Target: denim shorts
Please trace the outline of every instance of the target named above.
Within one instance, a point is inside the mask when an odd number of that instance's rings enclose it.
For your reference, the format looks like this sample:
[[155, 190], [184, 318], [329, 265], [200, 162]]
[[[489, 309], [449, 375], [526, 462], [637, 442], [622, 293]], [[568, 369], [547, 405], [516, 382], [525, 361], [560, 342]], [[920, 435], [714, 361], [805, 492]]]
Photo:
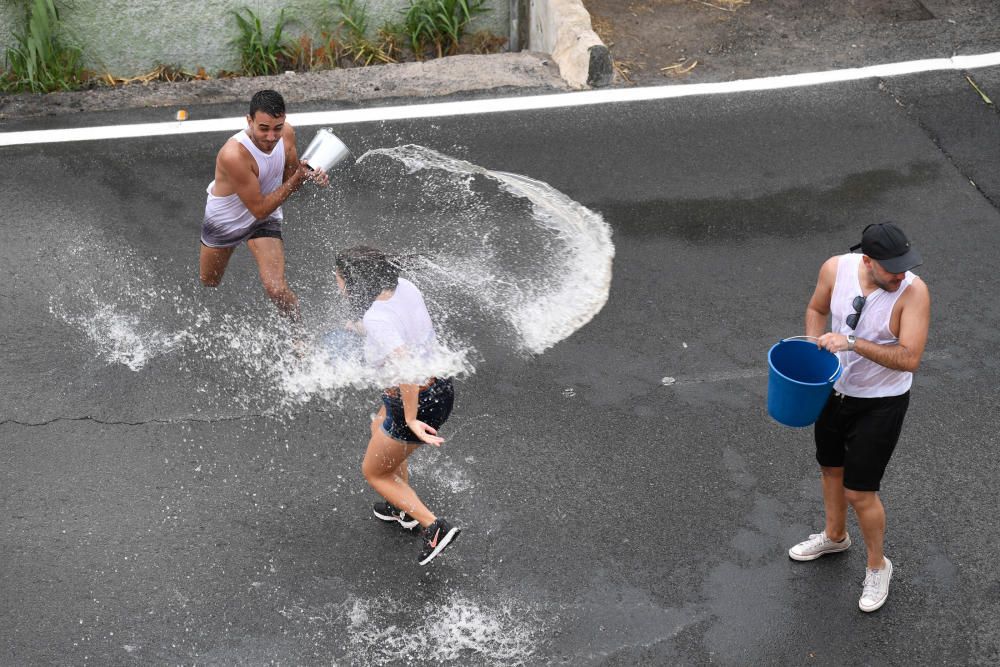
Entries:
[[[451, 378], [438, 378], [428, 387], [418, 393], [418, 404], [417, 419], [437, 429], [447, 420], [452, 410], [454, 401], [454, 390]], [[386, 411], [386, 417], [381, 426], [383, 433], [398, 441], [418, 444], [423, 443], [405, 423], [404, 410], [401, 398], [398, 393], [383, 392], [382, 398]]]

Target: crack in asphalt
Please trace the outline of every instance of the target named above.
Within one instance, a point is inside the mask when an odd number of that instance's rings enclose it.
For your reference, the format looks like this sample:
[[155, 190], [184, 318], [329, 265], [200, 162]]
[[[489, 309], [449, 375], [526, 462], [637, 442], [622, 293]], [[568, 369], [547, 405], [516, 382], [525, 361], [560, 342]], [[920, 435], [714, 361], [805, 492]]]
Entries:
[[[920, 117], [918, 110], [912, 105], [907, 103], [891, 88], [887, 79], [879, 78], [878, 83], [878, 89], [891, 97], [904, 111], [930, 140], [953, 168], [974, 187], [979, 194], [1000, 213], [1000, 202], [983, 189], [958, 163], [956, 159], [944, 146], [938, 135]], [[962, 76], [972, 76], [967, 72], [963, 70], [959, 72]]]
[[117, 426], [140, 426], [152, 424], [218, 423], [235, 422], [249, 419], [270, 418], [295, 418], [301, 415], [312, 414], [326, 414], [326, 410], [319, 409], [293, 413], [257, 413], [209, 418], [201, 418], [189, 417], [173, 419], [166, 419], [156, 418], [139, 421], [113, 420], [106, 420], [88, 415], [73, 417], [55, 417], [41, 422], [27, 422], [15, 419], [7, 419], [0, 421], [0, 426], [11, 425], [27, 427], [44, 427], [59, 422], [87, 421], [102, 425]]

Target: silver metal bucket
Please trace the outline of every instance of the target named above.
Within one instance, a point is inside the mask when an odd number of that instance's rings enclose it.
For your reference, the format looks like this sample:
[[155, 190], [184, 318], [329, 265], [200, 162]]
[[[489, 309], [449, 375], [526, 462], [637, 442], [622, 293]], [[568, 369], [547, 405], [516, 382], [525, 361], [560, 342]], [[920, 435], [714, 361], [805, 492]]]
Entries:
[[342, 141], [334, 135], [330, 128], [322, 128], [316, 134], [301, 157], [312, 170], [321, 169], [328, 172], [344, 160], [350, 155], [350, 151]]

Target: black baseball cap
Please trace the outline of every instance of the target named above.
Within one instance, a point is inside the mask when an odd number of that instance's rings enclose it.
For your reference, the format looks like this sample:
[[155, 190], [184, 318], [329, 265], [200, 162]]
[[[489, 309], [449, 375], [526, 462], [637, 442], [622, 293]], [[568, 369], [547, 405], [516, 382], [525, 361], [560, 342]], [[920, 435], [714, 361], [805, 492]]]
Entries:
[[862, 253], [875, 260], [887, 271], [894, 274], [903, 273], [922, 264], [922, 258], [915, 248], [912, 248], [910, 243], [901, 229], [891, 222], [869, 224], [862, 232], [862, 242], [849, 248], [852, 252], [860, 248]]

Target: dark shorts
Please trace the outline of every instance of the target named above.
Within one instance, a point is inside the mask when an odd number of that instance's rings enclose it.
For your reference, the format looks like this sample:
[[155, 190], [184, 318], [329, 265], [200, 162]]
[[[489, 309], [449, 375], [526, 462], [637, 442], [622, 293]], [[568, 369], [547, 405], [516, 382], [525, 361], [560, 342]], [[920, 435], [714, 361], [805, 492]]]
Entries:
[[207, 247], [214, 248], [225, 248], [237, 246], [241, 243], [258, 238], [273, 238], [282, 239], [282, 234], [281, 230], [282, 220], [266, 219], [254, 222], [251, 226], [231, 226], [206, 220], [202, 223], [201, 243]]
[[248, 241], [259, 238], [276, 238], [280, 240], [282, 239], [282, 233], [280, 229], [274, 229], [262, 227], [249, 236]]
[[833, 392], [827, 402], [815, 426], [816, 458], [821, 467], [844, 467], [844, 488], [857, 491], [878, 491], [882, 477], [898, 440], [909, 401], [909, 391], [899, 396], [876, 398], [856, 398]]
[[[437, 429], [447, 420], [452, 410], [454, 401], [454, 390], [452, 380], [438, 378], [427, 388], [420, 391], [418, 395], [418, 406], [417, 419]], [[386, 409], [386, 417], [381, 426], [383, 432], [393, 439], [404, 442], [420, 444], [422, 442], [406, 425], [401, 397], [386, 392], [381, 396]]]

